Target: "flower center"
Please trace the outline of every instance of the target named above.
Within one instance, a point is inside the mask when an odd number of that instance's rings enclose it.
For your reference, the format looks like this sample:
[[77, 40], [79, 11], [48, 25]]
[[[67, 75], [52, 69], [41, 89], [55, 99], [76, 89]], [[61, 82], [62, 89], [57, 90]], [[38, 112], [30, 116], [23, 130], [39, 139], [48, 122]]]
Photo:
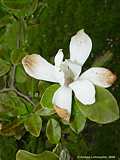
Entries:
[[61, 65], [60, 69], [61, 67], [61, 69], [64, 73], [64, 85], [68, 85], [74, 81], [74, 75], [71, 69], [70, 69], [68, 64], [67, 61], [64, 61]]

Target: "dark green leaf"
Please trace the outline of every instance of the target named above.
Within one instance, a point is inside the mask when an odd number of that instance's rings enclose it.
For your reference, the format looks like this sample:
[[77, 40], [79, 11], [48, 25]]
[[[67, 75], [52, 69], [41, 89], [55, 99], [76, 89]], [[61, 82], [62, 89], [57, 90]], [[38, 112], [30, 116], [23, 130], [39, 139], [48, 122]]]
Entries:
[[26, 130], [30, 132], [33, 136], [37, 137], [41, 134], [40, 133], [42, 126], [42, 120], [39, 115], [35, 114], [30, 115], [25, 121], [24, 124]]
[[11, 17], [7, 15], [3, 17], [0, 17], [0, 28], [3, 27], [9, 23], [11, 23], [9, 22], [13, 19], [9, 18]]
[[13, 137], [0, 136], [0, 156], [1, 160], [15, 160], [16, 151], [17, 151], [16, 139]]
[[32, 0], [3, 0], [4, 4], [10, 8], [15, 9], [21, 9], [27, 5], [29, 5], [30, 4]]
[[75, 101], [73, 98], [72, 114], [70, 124], [70, 128], [75, 132], [78, 134], [79, 133], [83, 130], [85, 126], [86, 120], [85, 116], [81, 113], [79, 106]]
[[4, 113], [8, 113], [7, 112], [12, 116], [24, 115], [28, 113], [28, 111], [25, 105], [19, 97], [13, 92], [7, 92], [9, 93], [4, 93], [0, 94], [0, 111]]
[[7, 27], [6, 31], [3, 37], [3, 42], [11, 49], [15, 49], [17, 45], [18, 42], [19, 44], [19, 40], [17, 40], [17, 36], [19, 32], [19, 27], [20, 27], [18, 22], [13, 22], [12, 24], [8, 24]]
[[27, 53], [24, 51], [22, 50], [24, 49], [14, 49], [11, 54], [11, 60], [12, 64], [17, 64], [21, 63], [22, 59]]
[[9, 123], [2, 123], [0, 131], [0, 135], [7, 136], [15, 136], [15, 138], [19, 140], [25, 132], [24, 131], [24, 127], [20, 124], [22, 124], [22, 121], [17, 119], [14, 120]]
[[[25, 34], [26, 32], [26, 23], [22, 17], [19, 21], [14, 21], [11, 23], [9, 23], [6, 27], [6, 31], [3, 37], [2, 38], [3, 43], [10, 49], [22, 48], [22, 46], [24, 50], [25, 44], [25, 43], [27, 35]], [[17, 57], [17, 61], [19, 58], [20, 57]]]
[[27, 81], [28, 79], [28, 77], [25, 72], [23, 68], [23, 66], [22, 68], [19, 64], [16, 68], [16, 76], [15, 76], [17, 84], [18, 83], [23, 83]]
[[31, 97], [36, 97], [34, 96], [38, 97], [35, 95], [38, 95], [38, 90], [37, 88], [38, 80], [32, 78], [25, 73], [23, 66], [18, 65], [16, 69], [16, 75], [15, 79], [16, 77], [16, 83], [17, 81], [16, 86], [22, 93], [23, 93]]
[[46, 89], [47, 88], [50, 86], [50, 83], [45, 81], [39, 81], [38, 86], [40, 98], [42, 96]]
[[44, 152], [39, 154], [33, 154], [29, 152], [23, 150], [19, 150], [17, 153], [16, 158], [16, 160], [58, 160], [58, 159], [57, 155], [51, 152], [47, 151]]
[[59, 143], [61, 136], [61, 128], [58, 122], [59, 121], [57, 121], [54, 119], [50, 119], [47, 124], [46, 133], [47, 136], [49, 141], [53, 144], [55, 144]]
[[10, 54], [9, 56], [10, 51], [6, 46], [2, 45], [0, 45], [0, 58], [5, 60], [9, 62], [10, 60]]
[[13, 0], [15, 1], [11, 0], [3, 0], [4, 6], [5, 4], [7, 8], [8, 6], [8, 10], [10, 10], [17, 16], [29, 16], [36, 10], [37, 6], [38, 0]]
[[96, 87], [96, 102], [92, 105], [88, 105], [90, 106], [86, 105], [86, 106], [82, 104], [77, 100], [76, 101], [77, 105], [79, 105], [81, 111], [84, 115], [85, 116], [92, 121], [102, 124], [109, 123], [114, 121], [118, 119], [119, 117], [119, 110], [118, 105], [116, 100], [113, 96], [109, 91], [105, 89], [100, 87]]
[[9, 112], [1, 112], [1, 108], [2, 108], [0, 105], [0, 121], [2, 122], [3, 120], [3, 122], [7, 121], [11, 121], [12, 120], [14, 116]]
[[9, 63], [6, 61], [0, 58], [0, 76], [2, 76], [6, 74], [10, 69], [10, 63]]
[[57, 84], [53, 85], [52, 85], [45, 90], [45, 92], [44, 92], [40, 102], [42, 106], [50, 109], [53, 109], [52, 99], [55, 92], [59, 87], [59, 85]]

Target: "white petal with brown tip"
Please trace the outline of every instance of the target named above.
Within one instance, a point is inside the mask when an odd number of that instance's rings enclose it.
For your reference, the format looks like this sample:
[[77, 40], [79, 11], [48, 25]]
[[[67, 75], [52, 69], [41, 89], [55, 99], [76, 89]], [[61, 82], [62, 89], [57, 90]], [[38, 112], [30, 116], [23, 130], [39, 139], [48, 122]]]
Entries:
[[83, 73], [80, 77], [80, 79], [86, 79], [90, 81], [94, 84], [98, 86], [106, 88], [111, 86], [114, 82], [116, 79], [116, 75], [115, 75], [109, 70], [105, 68], [101, 67], [93, 67], [89, 69]]
[[27, 74], [34, 78], [39, 80], [43, 80], [52, 82], [63, 83], [64, 81], [64, 73], [62, 72], [58, 72], [60, 71], [56, 70], [55, 66], [54, 66], [46, 61], [46, 60], [39, 55], [37, 54], [33, 54], [31, 55], [27, 55], [27, 56], [23, 58], [22, 63]]
[[70, 116], [71, 114], [72, 98], [72, 89], [66, 86], [61, 86], [54, 94], [52, 102], [53, 102], [54, 108], [59, 116], [64, 120], [69, 121]]

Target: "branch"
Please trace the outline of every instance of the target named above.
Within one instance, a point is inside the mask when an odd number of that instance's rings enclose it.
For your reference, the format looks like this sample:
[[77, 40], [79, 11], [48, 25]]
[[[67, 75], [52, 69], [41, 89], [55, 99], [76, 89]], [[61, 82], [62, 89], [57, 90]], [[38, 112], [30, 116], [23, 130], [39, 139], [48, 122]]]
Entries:
[[15, 63], [12, 68], [11, 75], [10, 83], [9, 86], [10, 88], [14, 88], [15, 78], [16, 67]]
[[35, 105], [31, 99], [27, 96], [20, 92], [16, 89], [13, 90], [17, 93], [16, 94], [23, 98], [29, 102], [34, 106], [35, 106]]
[[5, 88], [1, 90], [0, 89], [0, 93], [6, 92], [13, 91], [18, 95], [26, 100], [34, 106], [35, 106], [35, 105], [31, 99], [27, 96], [17, 90], [18, 89], [12, 88]]

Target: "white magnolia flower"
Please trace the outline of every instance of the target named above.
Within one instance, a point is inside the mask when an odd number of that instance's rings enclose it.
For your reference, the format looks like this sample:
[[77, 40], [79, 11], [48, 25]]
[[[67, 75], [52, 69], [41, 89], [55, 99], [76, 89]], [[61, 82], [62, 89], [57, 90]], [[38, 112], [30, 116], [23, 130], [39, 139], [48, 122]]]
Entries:
[[72, 37], [70, 43], [70, 59], [63, 61], [63, 54], [62, 49], [59, 50], [55, 57], [55, 65], [53, 65], [49, 63], [43, 58], [39, 55], [35, 54], [29, 55], [23, 58], [22, 63], [27, 74], [37, 79], [42, 80], [59, 83], [61, 86], [54, 94], [52, 102], [53, 102], [54, 108], [58, 115], [63, 119], [67, 121], [69, 121], [71, 113], [72, 99], [72, 91], [73, 91], [76, 97], [82, 104], [86, 105], [90, 105], [94, 103], [95, 103], [95, 85], [106, 88], [111, 86], [114, 81], [115, 81], [116, 77], [112, 72], [107, 69], [100, 67], [93, 67], [89, 69], [80, 75], [82, 67], [86, 60], [89, 56], [92, 48], [92, 42], [90, 38], [84, 31], [85, 30], [80, 30], [77, 34]]

